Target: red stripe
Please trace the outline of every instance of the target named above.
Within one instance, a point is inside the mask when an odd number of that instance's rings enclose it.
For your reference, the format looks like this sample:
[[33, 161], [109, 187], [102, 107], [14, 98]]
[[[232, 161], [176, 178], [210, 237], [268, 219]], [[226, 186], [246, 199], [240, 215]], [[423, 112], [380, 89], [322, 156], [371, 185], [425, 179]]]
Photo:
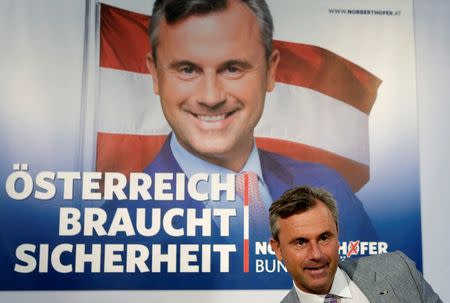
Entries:
[[131, 172], [140, 172], [151, 163], [156, 156], [164, 142], [167, 136], [163, 135], [157, 136], [133, 135], [103, 133], [99, 132], [97, 135], [97, 149], [96, 170], [103, 172], [120, 172], [127, 175]]
[[[319, 47], [305, 44], [282, 41], [274, 41], [274, 45], [281, 53], [280, 65], [276, 76], [276, 80], [283, 83], [310, 88], [339, 100], [343, 101], [368, 114], [373, 106], [381, 80], [362, 68], [338, 55]], [[101, 24], [100, 35], [101, 39], [100, 56], [100, 66], [110, 68], [140, 73], [149, 73], [145, 64], [145, 56], [150, 50], [149, 40], [147, 34], [147, 27], [150, 20], [149, 16], [101, 4]]]
[[245, 272], [249, 272], [249, 241], [248, 239], [244, 239], [244, 252], [243, 259], [244, 267], [243, 271]]
[[100, 37], [100, 66], [140, 73], [148, 73], [145, 62], [145, 56], [150, 50], [149, 40], [147, 34], [147, 28], [150, 20], [149, 16], [113, 7], [105, 4], [101, 4]]
[[349, 104], [363, 112], [369, 114], [377, 95], [377, 90], [381, 82], [381, 80], [355, 64], [334, 53], [322, 48], [310, 45], [281, 41], [274, 41], [274, 47], [280, 51], [281, 55], [280, 61], [276, 77], [277, 81], [288, 84], [306, 87], [315, 90], [339, 100], [343, 101]]
[[[106, 172], [120, 172], [127, 175], [131, 172], [140, 172], [151, 163], [159, 151], [166, 138], [166, 135], [151, 135], [147, 136], [143, 135], [115, 134], [99, 132], [97, 138], [97, 158], [96, 167], [97, 171]], [[359, 190], [369, 179], [369, 167], [365, 165], [352, 160], [315, 147], [299, 143], [278, 139], [257, 137], [256, 141], [259, 148], [283, 155], [298, 160], [325, 164], [335, 169], [346, 179], [354, 191]]]
[[370, 177], [369, 172], [369, 166], [350, 159], [319, 148], [308, 145], [290, 141], [278, 139], [261, 137], [257, 137], [256, 140], [257, 146], [262, 149], [289, 157], [296, 160], [324, 164], [336, 170], [343, 176], [354, 192], [356, 192], [364, 186], [368, 182]]

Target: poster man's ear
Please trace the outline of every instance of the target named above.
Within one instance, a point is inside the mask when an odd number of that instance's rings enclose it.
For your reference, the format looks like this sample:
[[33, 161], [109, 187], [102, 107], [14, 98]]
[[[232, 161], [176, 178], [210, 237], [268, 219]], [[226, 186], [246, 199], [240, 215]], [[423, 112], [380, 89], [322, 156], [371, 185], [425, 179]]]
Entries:
[[273, 90], [275, 83], [275, 79], [278, 66], [280, 59], [280, 54], [279, 50], [275, 49], [274, 49], [271, 54], [268, 61], [267, 74], [267, 85], [266, 89], [269, 93]]
[[158, 75], [157, 74], [156, 61], [155, 61], [151, 52], [148, 52], [146, 56], [146, 64], [149, 71], [152, 77], [153, 86], [153, 90], [155, 94], [159, 95]]

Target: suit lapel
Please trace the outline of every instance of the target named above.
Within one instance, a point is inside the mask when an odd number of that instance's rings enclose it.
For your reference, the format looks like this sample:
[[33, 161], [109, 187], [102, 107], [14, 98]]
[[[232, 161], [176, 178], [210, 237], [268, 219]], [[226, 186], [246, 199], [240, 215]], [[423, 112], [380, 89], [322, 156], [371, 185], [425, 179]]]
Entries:
[[340, 266], [349, 276], [352, 280], [361, 290], [366, 296], [370, 302], [390, 303], [394, 303], [398, 302], [393, 289], [392, 285], [385, 279], [381, 276], [377, 275], [376, 270], [367, 265], [368, 266], [357, 266], [357, 261], [350, 260], [340, 264]]
[[[158, 173], [173, 173], [174, 175], [178, 173], [184, 173], [174, 156], [171, 149], [170, 144], [172, 133], [167, 136], [166, 140], [154, 160], [144, 171], [150, 175]], [[185, 199], [183, 203], [183, 208], [192, 208], [201, 209], [205, 208], [203, 203], [193, 200], [190, 196], [186, 187], [185, 192]]]
[[288, 293], [285, 297], [281, 302], [282, 303], [300, 303], [298, 296], [294, 287], [288, 292]]
[[280, 164], [277, 160], [272, 157], [271, 154], [263, 150], [259, 149], [259, 154], [263, 176], [272, 198], [274, 200], [278, 199], [285, 191], [293, 187], [293, 177], [291, 173], [287, 170], [285, 166]]
[[175, 158], [171, 150], [170, 146], [170, 142], [172, 134], [171, 132], [167, 137], [159, 152], [151, 164], [146, 168], [145, 172], [150, 173], [159, 173], [164, 172], [177, 173], [181, 173], [183, 172], [181, 168]]

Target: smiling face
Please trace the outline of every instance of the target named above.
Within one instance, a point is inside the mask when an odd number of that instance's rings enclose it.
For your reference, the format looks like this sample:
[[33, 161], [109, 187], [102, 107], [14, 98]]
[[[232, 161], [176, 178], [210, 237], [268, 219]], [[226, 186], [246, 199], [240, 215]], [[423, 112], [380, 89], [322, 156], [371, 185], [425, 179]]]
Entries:
[[224, 10], [204, 15], [194, 15], [170, 25], [163, 19], [159, 26], [159, 43], [157, 49], [157, 62], [153, 61], [151, 54], [147, 56], [147, 61], [153, 80], [154, 92], [160, 95], [161, 104], [165, 116], [181, 145], [195, 155], [207, 161], [238, 172], [246, 162], [253, 144], [253, 131], [263, 112], [265, 93], [273, 89], [276, 68], [279, 56], [276, 50], [267, 58], [261, 39], [260, 29], [255, 15], [246, 5], [239, 1], [229, 1], [228, 7]]
[[327, 294], [331, 288], [339, 260], [338, 250], [339, 248], [337, 227], [330, 212], [323, 202], [318, 201], [315, 207], [304, 212], [290, 216], [284, 219], [280, 218], [278, 220], [279, 228], [278, 241], [271, 239], [271, 245], [279, 260], [283, 261], [287, 269], [292, 276], [297, 287], [303, 291], [316, 294]]

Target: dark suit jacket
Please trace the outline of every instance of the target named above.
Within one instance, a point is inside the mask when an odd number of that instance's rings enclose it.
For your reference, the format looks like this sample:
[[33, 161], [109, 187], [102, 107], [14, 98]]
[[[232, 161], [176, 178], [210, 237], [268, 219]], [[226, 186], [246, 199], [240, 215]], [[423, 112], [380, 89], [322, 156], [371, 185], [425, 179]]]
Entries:
[[[316, 187], [322, 187], [332, 193], [337, 202], [339, 213], [339, 240], [344, 241], [358, 240], [365, 241], [377, 241], [377, 236], [374, 228], [361, 202], [354, 194], [349, 186], [337, 172], [323, 165], [315, 163], [298, 161], [273, 153], [262, 150], [259, 150], [259, 154], [263, 176], [273, 200], [277, 199], [287, 190], [295, 186], [308, 185]], [[146, 173], [151, 174], [162, 172], [183, 172], [173, 155], [170, 146], [170, 135], [156, 158], [145, 170]], [[185, 200], [186, 204], [200, 205], [197, 201], [191, 201]], [[268, 225], [267, 228], [266, 240], [270, 237]]]
[[[410, 303], [423, 302], [442, 302], [439, 297], [425, 280], [422, 275], [416, 268], [414, 262], [401, 252], [397, 252], [378, 255], [356, 259], [350, 259], [346, 260], [339, 265], [362, 291], [371, 302], [378, 303], [397, 303], [406, 302]], [[300, 303], [294, 287], [281, 302], [284, 303]]]

